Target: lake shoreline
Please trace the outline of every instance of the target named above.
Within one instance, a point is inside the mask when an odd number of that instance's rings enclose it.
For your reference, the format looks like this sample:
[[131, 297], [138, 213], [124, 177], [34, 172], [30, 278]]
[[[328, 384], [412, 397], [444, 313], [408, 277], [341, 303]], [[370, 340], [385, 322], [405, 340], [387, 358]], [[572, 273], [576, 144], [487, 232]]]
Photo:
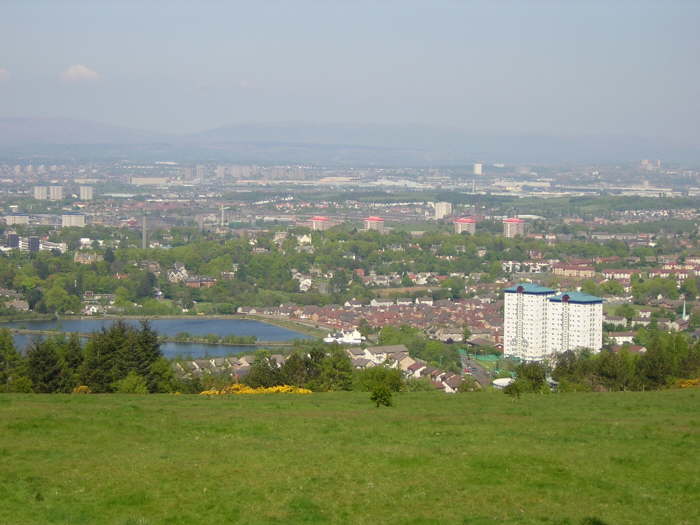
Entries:
[[[271, 341], [261, 340], [254, 342], [230, 342], [222, 340], [214, 342], [201, 338], [194, 337], [185, 339], [180, 339], [175, 336], [168, 336], [160, 335], [159, 339], [161, 343], [192, 344], [216, 346], [249, 347], [253, 348], [258, 347], [290, 347], [294, 345], [294, 340], [288, 341]], [[83, 339], [89, 339], [95, 332], [88, 333], [59, 330], [41, 329], [30, 329], [11, 327], [9, 329], [11, 333], [15, 334], [45, 336], [55, 336], [68, 333], [74, 334]]]
[[158, 334], [164, 356], [168, 358], [183, 357], [194, 358], [210, 356], [221, 356], [253, 353], [261, 349], [281, 351], [293, 348], [297, 340], [318, 341], [316, 333], [295, 323], [255, 316], [231, 315], [212, 316], [64, 316], [58, 319], [32, 321], [27, 319], [0, 324], [0, 328], [10, 329], [17, 348], [27, 349], [37, 337], [49, 337], [64, 334], [76, 334], [83, 340], [87, 340], [97, 331], [109, 328], [114, 322], [122, 321], [137, 328], [140, 320], [148, 320], [153, 328]]
[[113, 315], [95, 316], [73, 315], [16, 319], [12, 318], [6, 319], [0, 319], [0, 327], [5, 323], [11, 323], [55, 320], [59, 321], [68, 320], [93, 321], [104, 320], [145, 320], [149, 321], [158, 320], [252, 320], [287, 329], [304, 335], [321, 338], [329, 332], [327, 328], [298, 321], [254, 314], [216, 314], [214, 315]]

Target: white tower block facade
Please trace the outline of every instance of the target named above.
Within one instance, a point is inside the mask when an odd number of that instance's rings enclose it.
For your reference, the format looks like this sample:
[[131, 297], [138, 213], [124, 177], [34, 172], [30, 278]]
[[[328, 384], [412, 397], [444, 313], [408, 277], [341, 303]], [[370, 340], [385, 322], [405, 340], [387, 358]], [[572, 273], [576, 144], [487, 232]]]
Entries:
[[527, 361], [539, 361], [547, 359], [565, 351], [585, 348], [597, 353], [602, 347], [602, 307], [603, 299], [580, 292], [566, 292], [557, 294], [554, 290], [529, 283], [523, 283], [504, 290], [504, 356], [517, 358]]
[[505, 290], [504, 319], [504, 357], [516, 357], [528, 361], [543, 360], [546, 355], [546, 336], [548, 297], [555, 295], [555, 290], [528, 283], [514, 286]]

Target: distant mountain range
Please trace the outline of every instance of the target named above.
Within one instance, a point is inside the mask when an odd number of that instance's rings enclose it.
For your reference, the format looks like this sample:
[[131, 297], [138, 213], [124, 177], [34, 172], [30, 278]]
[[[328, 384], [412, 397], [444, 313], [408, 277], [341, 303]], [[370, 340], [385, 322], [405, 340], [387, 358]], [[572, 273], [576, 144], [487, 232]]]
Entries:
[[643, 158], [661, 159], [680, 162], [700, 162], [700, 148], [635, 137], [607, 136], [480, 135], [456, 129], [425, 126], [291, 123], [269, 124], [242, 124], [183, 135], [155, 133], [81, 120], [50, 118], [0, 118], [0, 159], [20, 156], [61, 159], [72, 158], [155, 160], [174, 160], [184, 162], [297, 163], [335, 165], [392, 165], [415, 166], [464, 165], [475, 161], [540, 164], [567, 163], [599, 163], [637, 161]]

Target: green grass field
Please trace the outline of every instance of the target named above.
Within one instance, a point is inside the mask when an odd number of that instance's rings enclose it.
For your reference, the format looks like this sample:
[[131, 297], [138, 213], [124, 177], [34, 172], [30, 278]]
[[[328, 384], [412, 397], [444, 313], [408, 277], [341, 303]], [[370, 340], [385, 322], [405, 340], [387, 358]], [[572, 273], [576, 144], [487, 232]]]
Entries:
[[514, 400], [500, 393], [459, 394], [415, 393], [395, 396], [395, 408], [375, 408], [364, 393], [216, 397], [183, 396], [55, 395], [0, 395], [0, 524], [187, 524], [264, 523], [469, 524], [505, 523], [582, 524], [698, 524], [700, 513], [700, 390], [640, 393], [529, 395]]

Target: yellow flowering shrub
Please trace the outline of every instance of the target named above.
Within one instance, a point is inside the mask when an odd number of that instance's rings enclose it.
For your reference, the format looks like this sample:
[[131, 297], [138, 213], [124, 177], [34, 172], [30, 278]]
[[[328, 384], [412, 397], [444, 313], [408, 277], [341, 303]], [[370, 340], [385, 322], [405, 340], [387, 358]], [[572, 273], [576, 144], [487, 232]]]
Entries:
[[287, 385], [282, 385], [270, 387], [263, 387], [253, 388], [243, 384], [235, 383], [219, 390], [213, 389], [200, 392], [200, 395], [214, 396], [215, 395], [236, 395], [259, 394], [299, 394], [303, 395], [312, 393], [312, 391], [308, 389]]
[[680, 388], [689, 388], [700, 387], [700, 378], [696, 378], [694, 379], [689, 379], [679, 380], [676, 385]]
[[84, 385], [79, 385], [74, 388], [72, 392], [75, 394], [87, 394], [91, 393], [91, 389], [88, 386]]

